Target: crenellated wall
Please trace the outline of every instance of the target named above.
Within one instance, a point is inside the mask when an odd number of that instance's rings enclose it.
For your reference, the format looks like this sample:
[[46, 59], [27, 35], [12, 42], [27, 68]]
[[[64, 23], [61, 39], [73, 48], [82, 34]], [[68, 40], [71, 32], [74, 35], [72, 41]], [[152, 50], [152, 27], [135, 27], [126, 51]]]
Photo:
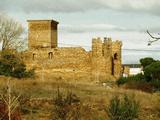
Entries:
[[94, 38], [92, 41], [92, 73], [93, 77], [92, 78], [96, 80], [98, 79], [103, 80], [112, 80], [116, 79], [120, 77], [122, 73], [121, 66], [121, 49], [122, 43], [119, 41], [112, 42], [112, 39], [110, 38], [104, 38], [104, 40], [102, 40], [99, 38]]
[[90, 79], [95, 82], [107, 80], [114, 80], [120, 77], [122, 69], [121, 68], [121, 49], [122, 43], [119, 41], [112, 42], [111, 38], [104, 38], [103, 42], [100, 38], [94, 38], [92, 41], [92, 50], [90, 51], [84, 51], [86, 50], [80, 47], [72, 47], [52, 48], [42, 48], [32, 49], [27, 51], [23, 53], [23, 58], [26, 64], [27, 64], [27, 68], [35, 68], [36, 71], [40, 71], [43, 70], [47, 71], [51, 73], [51, 70], [53, 73], [58, 72], [64, 73], [60, 75], [65, 76], [63, 74], [68, 73], [72, 73], [76, 72], [80, 76], [89, 76]]
[[30, 20], [28, 21], [29, 25], [29, 49], [23, 53], [23, 58], [26, 64], [28, 69], [31, 68], [35, 68], [36, 72], [41, 74], [41, 76], [44, 72], [48, 76], [52, 74], [54, 76], [66, 79], [78, 78], [77, 79], [80, 80], [79, 78], [88, 79], [88, 80], [96, 82], [108, 80], [114, 80], [120, 77], [122, 73], [121, 64], [121, 52], [122, 42], [120, 41], [115, 41], [113, 42], [111, 38], [103, 38], [105, 39], [97, 38], [93, 38], [92, 41], [92, 49], [91, 51], [87, 51], [81, 47], [57, 47], [57, 28], [58, 22], [51, 20]]

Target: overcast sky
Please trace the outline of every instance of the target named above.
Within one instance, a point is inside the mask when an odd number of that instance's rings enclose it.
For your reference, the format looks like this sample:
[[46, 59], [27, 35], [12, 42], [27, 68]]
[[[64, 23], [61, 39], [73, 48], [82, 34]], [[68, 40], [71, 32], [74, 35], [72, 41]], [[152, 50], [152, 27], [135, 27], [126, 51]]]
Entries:
[[[27, 24], [26, 19], [53, 19], [59, 21], [59, 46], [63, 46], [65, 44], [71, 44], [83, 46], [87, 50], [89, 50], [91, 45], [91, 41], [93, 37], [112, 37], [113, 40], [121, 40], [123, 43], [123, 49], [145, 49], [149, 50], [151, 49], [160, 50], [160, 42], [156, 42], [151, 46], [147, 46], [147, 41], [151, 39], [148, 34], [145, 33], [147, 29], [151, 31], [153, 35], [157, 35], [160, 31], [160, 0], [0, 0], [0, 12], [8, 15], [21, 22], [27, 30]], [[123, 56], [123, 63], [137, 63], [140, 58], [147, 56], [153, 57], [156, 59], [160, 59], [160, 52], [138, 51], [129, 51], [123, 50], [122, 54]]]

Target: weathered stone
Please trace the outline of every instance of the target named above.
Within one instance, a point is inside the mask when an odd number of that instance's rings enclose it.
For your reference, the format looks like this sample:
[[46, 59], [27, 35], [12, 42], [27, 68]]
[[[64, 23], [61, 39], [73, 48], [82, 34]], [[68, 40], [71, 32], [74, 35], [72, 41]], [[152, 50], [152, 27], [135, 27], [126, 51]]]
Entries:
[[81, 47], [57, 47], [57, 24], [59, 23], [51, 20], [43, 20], [45, 21], [40, 20], [36, 20], [32, 21], [32, 20], [27, 22], [29, 22], [29, 49], [25, 52], [23, 53], [23, 57], [26, 64], [27, 64], [27, 68], [35, 68], [38, 74], [39, 73], [43, 73], [52, 75], [57, 77], [58, 78], [67, 79], [71, 78], [76, 80], [85, 79], [85, 78], [91, 80], [89, 81], [97, 82], [107, 80], [114, 80], [120, 77], [122, 73], [121, 64], [121, 52], [122, 42], [118, 41], [112, 42], [111, 38], [104, 38], [104, 41], [99, 38], [96, 38], [92, 39], [92, 49], [91, 51], [87, 51]]
[[57, 46], [57, 28], [58, 22], [51, 20], [28, 20], [28, 27], [29, 29], [28, 33], [29, 49], [36, 48], [56, 48]]

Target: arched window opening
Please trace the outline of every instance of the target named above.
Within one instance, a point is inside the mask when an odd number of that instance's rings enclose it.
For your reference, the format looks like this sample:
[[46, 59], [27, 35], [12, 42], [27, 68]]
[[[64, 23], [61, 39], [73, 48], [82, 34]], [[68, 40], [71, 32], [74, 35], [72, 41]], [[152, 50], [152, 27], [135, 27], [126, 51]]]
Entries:
[[114, 60], [117, 60], [118, 58], [118, 54], [116, 52], [114, 55]]
[[51, 59], [53, 58], [53, 53], [51, 52], [48, 53], [48, 58]]

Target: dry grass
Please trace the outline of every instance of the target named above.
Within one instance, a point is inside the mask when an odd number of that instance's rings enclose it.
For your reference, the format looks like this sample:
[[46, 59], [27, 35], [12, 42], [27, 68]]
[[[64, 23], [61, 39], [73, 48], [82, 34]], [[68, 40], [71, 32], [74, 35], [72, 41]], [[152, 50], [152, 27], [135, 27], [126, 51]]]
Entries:
[[[32, 97], [30, 98], [33, 99], [48, 99], [52, 100], [56, 94], [57, 88], [59, 87], [61, 91], [68, 92], [66, 91], [71, 91], [80, 97], [82, 103], [83, 103], [92, 107], [97, 114], [97, 120], [101, 118], [101, 120], [106, 119], [107, 119], [106, 114], [104, 110], [108, 105], [111, 98], [116, 95], [121, 96], [125, 94], [130, 95], [134, 95], [136, 100], [140, 101], [141, 108], [139, 118], [139, 120], [159, 120], [160, 116], [160, 93], [156, 93], [152, 94], [134, 90], [129, 90], [121, 88], [115, 87], [111, 88], [105, 87], [101, 85], [95, 84], [90, 84], [78, 83], [78, 81], [75, 85], [74, 82], [58, 81], [52, 80], [48, 80], [48, 82], [43, 82], [38, 79], [34, 79], [34, 80], [30, 79], [24, 80], [20, 80], [12, 79], [12, 90], [23, 95]], [[30, 113], [23, 115], [23, 118], [27, 120], [37, 119], [41, 119], [45, 120], [50, 119], [51, 114], [52, 110], [52, 102], [47, 104], [47, 102], [43, 104], [43, 107], [39, 107], [41, 106], [40, 104], [36, 104], [31, 107], [31, 109], [35, 109], [36, 112], [31, 111]], [[0, 89], [2, 92], [2, 88], [5, 87], [7, 78], [1, 76], [0, 81]]]

